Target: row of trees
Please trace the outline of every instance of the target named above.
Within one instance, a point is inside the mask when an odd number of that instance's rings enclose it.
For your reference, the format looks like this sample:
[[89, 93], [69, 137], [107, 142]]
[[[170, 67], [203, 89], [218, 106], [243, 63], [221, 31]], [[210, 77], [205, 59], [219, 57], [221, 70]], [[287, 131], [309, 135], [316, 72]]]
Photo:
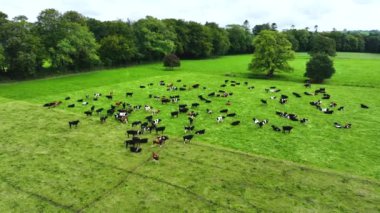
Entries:
[[[16, 79], [27, 78], [35, 75], [55, 72], [79, 71], [101, 66], [119, 66], [146, 61], [161, 60], [165, 55], [174, 54], [181, 58], [203, 58], [214, 57], [227, 54], [235, 54], [252, 53], [254, 49], [252, 41], [262, 30], [277, 31], [276, 23], [257, 25], [251, 28], [247, 20], [241, 25], [227, 25], [224, 29], [215, 23], [200, 24], [195, 22], [173, 19], [166, 19], [160, 20], [150, 16], [134, 22], [117, 20], [113, 21], [100, 21], [92, 18], [88, 18], [77, 12], [73, 11], [62, 13], [54, 9], [46, 9], [39, 14], [36, 22], [32, 23], [24, 16], [18, 16], [10, 20], [6, 14], [0, 12], [0, 75]], [[330, 38], [325, 44], [336, 47], [338, 51], [357, 51], [380, 52], [380, 32], [363, 33], [339, 32], [335, 31], [328, 33], [311, 32], [306, 29], [300, 30], [292, 29], [281, 32], [291, 44], [291, 48], [296, 51], [312, 51], [317, 35], [322, 35], [326, 38]]]

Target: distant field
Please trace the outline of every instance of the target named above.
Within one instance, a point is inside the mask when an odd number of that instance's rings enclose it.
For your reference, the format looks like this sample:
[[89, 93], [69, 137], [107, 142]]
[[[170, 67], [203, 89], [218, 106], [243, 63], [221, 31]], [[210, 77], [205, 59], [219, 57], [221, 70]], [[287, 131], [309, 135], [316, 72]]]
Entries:
[[[251, 55], [231, 56], [208, 60], [183, 61], [180, 70], [165, 71], [160, 63], [119, 69], [91, 72], [53, 78], [14, 83], [0, 84], [0, 161], [0, 210], [11, 211], [100, 211], [117, 212], [124, 211], [175, 212], [179, 209], [189, 212], [220, 211], [224, 212], [281, 211], [291, 212], [326, 211], [380, 212], [380, 161], [379, 130], [380, 54], [339, 53], [334, 62], [337, 74], [323, 85], [313, 85], [310, 90], [303, 87], [303, 76], [308, 55], [299, 53], [291, 64], [295, 69], [293, 73], [283, 73], [270, 80], [264, 79], [247, 71], [247, 65], [251, 59]], [[170, 139], [162, 148], [143, 145], [141, 154], [133, 154], [124, 148], [125, 131], [132, 128], [130, 124], [121, 124], [111, 118], [104, 124], [100, 124], [98, 116], [87, 117], [82, 113], [93, 105], [107, 109], [117, 101], [125, 101], [133, 105], [150, 105], [162, 111], [155, 118], [161, 118]], [[163, 105], [157, 100], [148, 98], [149, 94], [160, 96], [181, 95], [180, 104], [200, 103], [199, 108], [193, 110], [201, 114], [194, 120], [196, 129], [206, 129], [206, 135], [197, 136], [188, 144], [182, 144], [183, 127], [188, 124], [187, 117], [171, 118], [169, 113], [178, 109], [178, 104]], [[302, 95], [305, 91], [311, 92], [324, 86], [332, 98], [323, 102], [325, 108], [332, 101], [345, 107], [345, 111], [335, 111], [333, 115], [322, 114], [308, 103], [322, 98]], [[90, 104], [85, 107], [75, 101], [88, 95], [92, 96], [96, 92], [107, 94], [112, 91], [115, 97], [110, 101], [103, 97], [96, 102], [89, 99]], [[157, 85], [160, 80], [180, 86], [185, 84], [189, 87], [197, 82], [201, 88], [184, 91], [166, 91], [166, 87]], [[276, 116], [275, 111], [284, 111], [308, 118], [310, 122], [305, 125]], [[235, 118], [227, 118], [223, 124], [217, 124], [215, 120], [220, 110], [225, 108], [238, 114]], [[272, 124], [279, 126], [292, 125], [295, 129], [289, 134], [276, 133], [270, 128]], [[234, 94], [226, 98], [207, 97], [207, 94], [223, 89]], [[289, 95], [289, 104], [282, 105], [268, 97], [282, 94]], [[131, 114], [129, 121], [143, 120], [149, 113], [142, 110]], [[42, 108], [43, 103], [60, 100], [65, 103], [54, 109]], [[252, 121], [253, 117], [269, 120], [269, 124], [260, 129]], [[225, 79], [239, 81], [240, 86], [220, 88]], [[352, 129], [335, 129], [333, 122], [352, 123]], [[161, 162], [157, 164], [150, 160], [152, 151], [160, 152]], [[69, 129], [67, 121], [80, 119], [78, 128]], [[267, 93], [263, 90], [272, 86], [281, 89], [281, 93]], [[203, 103], [197, 98], [199, 94], [213, 101], [209, 104]], [[236, 120], [242, 121], [239, 126], [233, 127], [229, 124]], [[125, 98], [125, 92], [134, 92], [133, 98]], [[292, 91], [302, 94], [301, 98], [294, 98]], [[367, 110], [359, 108], [362, 102], [369, 106]], [[143, 136], [151, 140], [157, 135], [153, 134]], [[267, 99], [268, 105], [263, 105], [259, 99]], [[76, 108], [66, 108], [71, 103], [77, 104]], [[66, 96], [72, 97], [71, 101], [63, 101]], [[138, 86], [155, 83], [142, 89]], [[214, 113], [210, 115], [205, 112], [210, 108]], [[247, 86], [255, 86], [254, 90], [248, 90]], [[232, 106], [224, 105], [230, 99]]]

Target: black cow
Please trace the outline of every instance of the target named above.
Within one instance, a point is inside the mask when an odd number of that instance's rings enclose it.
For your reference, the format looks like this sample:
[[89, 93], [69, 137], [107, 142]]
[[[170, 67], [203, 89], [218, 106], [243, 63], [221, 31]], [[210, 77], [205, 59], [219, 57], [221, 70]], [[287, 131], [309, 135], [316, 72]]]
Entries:
[[183, 136], [183, 140], [185, 144], [185, 142], [190, 142], [194, 136], [195, 135], [187, 135]]
[[106, 95], [106, 97], [108, 100], [112, 100], [113, 98], [113, 96], [111, 95]]
[[308, 119], [306, 118], [302, 118], [300, 121], [300, 123], [304, 124], [308, 122]]
[[200, 135], [206, 134], [205, 133], [205, 129], [201, 129], [203, 130], [199, 130], [195, 132], [195, 134]]
[[201, 104], [197, 103], [192, 103], [191, 107], [192, 105], [192, 108], [196, 108]]
[[100, 118], [100, 122], [103, 123], [105, 123], [107, 118], [109, 117], [107, 116], [101, 116]]
[[261, 103], [266, 105], [267, 103], [267, 101], [263, 99], [259, 100], [261, 101]]
[[326, 114], [333, 114], [334, 111], [332, 110], [327, 109], [327, 110], [323, 112]]
[[107, 115], [113, 115], [115, 111], [114, 109], [108, 109], [107, 111]]
[[78, 99], [77, 102], [83, 102], [83, 99]]
[[156, 127], [155, 130], [157, 135], [159, 131], [160, 132], [163, 134], [163, 132], [164, 132], [166, 127], [164, 126], [160, 126], [162, 127]]
[[295, 92], [292, 93], [295, 97], [300, 98], [301, 96], [301, 95]]
[[126, 95], [126, 97], [132, 97], [133, 96], [133, 92], [127, 92]]
[[73, 120], [75, 121], [70, 121], [68, 122], [69, 124], [70, 129], [73, 125], [74, 126], [77, 127], [79, 122], [81, 121], [77, 120]]
[[271, 125], [272, 129], [275, 131], [279, 132], [282, 130], [280, 128], [274, 125]]
[[309, 96], [313, 96], [313, 94], [308, 92], [304, 92], [304, 94]]
[[342, 106], [338, 108], [338, 111], [343, 111], [344, 110], [344, 106]]
[[162, 98], [161, 101], [162, 104], [170, 103], [172, 101], [170, 99], [166, 98]]
[[226, 87], [226, 84], [222, 84], [222, 85], [219, 86], [221, 87]]
[[140, 131], [138, 130], [127, 130], [126, 132], [128, 139], [130, 134], [131, 135], [134, 137], [135, 137], [135, 136], [140, 134]]
[[229, 117], [235, 117], [236, 115], [236, 113], [230, 113], [225, 116]]
[[70, 97], [66, 97], [65, 100], [70, 100], [71, 98]]
[[199, 84], [196, 84], [192, 85], [192, 89], [193, 88], [196, 89], [194, 88], [199, 88]]
[[178, 117], [179, 113], [179, 111], [173, 111], [175, 112], [171, 112], [171, 117]]
[[181, 91], [186, 91], [186, 88], [182, 87], [178, 89]]
[[369, 107], [368, 106], [364, 104], [360, 104], [361, 108], [365, 109], [369, 109]]
[[95, 106], [94, 105], [89, 109], [93, 112], [95, 110]]
[[97, 112], [98, 114], [104, 110], [103, 108], [100, 108], [96, 110], [96, 114]]
[[141, 87], [142, 89], [147, 87], [143, 86], [145, 85], [140, 85], [140, 89]]
[[83, 113], [87, 115], [85, 116], [91, 116], [92, 115], [92, 111], [86, 111]]
[[195, 127], [193, 126], [185, 126], [184, 129], [185, 133], [187, 133], [189, 131], [193, 131]]
[[240, 124], [240, 121], [234, 121], [231, 123], [232, 126], [236, 126]]
[[211, 92], [213, 93], [209, 93], [208, 96], [211, 97], [215, 96], [215, 92]]
[[206, 98], [205, 103], [211, 103], [213, 101], [209, 100], [207, 100]]
[[289, 134], [293, 128], [292, 126], [283, 126], [282, 128], [282, 132], [284, 133], [288, 132]]
[[132, 127], [136, 126], [142, 123], [141, 121], [136, 121], [132, 122]]
[[189, 123], [191, 126], [193, 124], [194, 120], [194, 118], [192, 117], [188, 117]]
[[181, 113], [186, 113], [190, 110], [189, 109], [185, 107], [186, 108], [180, 108], [179, 111]]
[[149, 122], [151, 122], [153, 120], [153, 116], [148, 116], [144, 118]]
[[224, 109], [219, 111], [221, 112], [219, 113], [227, 113], [228, 111], [228, 109]]
[[68, 105], [68, 108], [74, 108], [75, 106], [75, 104], [72, 104]]

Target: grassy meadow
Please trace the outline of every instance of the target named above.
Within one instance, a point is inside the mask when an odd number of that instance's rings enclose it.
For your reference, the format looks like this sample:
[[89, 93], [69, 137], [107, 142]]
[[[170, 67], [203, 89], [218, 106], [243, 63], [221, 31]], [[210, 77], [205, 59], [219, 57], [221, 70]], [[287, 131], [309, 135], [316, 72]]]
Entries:
[[[329, 212], [333, 211], [364, 212], [380, 212], [380, 160], [379, 131], [380, 55], [372, 54], [340, 53], [334, 60], [336, 74], [322, 85], [313, 85], [310, 90], [303, 86], [305, 67], [309, 55], [300, 53], [292, 63], [295, 72], [278, 74], [271, 81], [246, 71], [251, 55], [229, 56], [207, 60], [184, 60], [179, 70], [165, 71], [160, 63], [77, 74], [37, 80], [0, 84], [0, 211], [5, 212], [134, 212], [246, 212], [268, 211], [281, 212]], [[152, 146], [151, 142], [142, 146], [142, 152], [138, 154], [131, 153], [124, 147], [125, 131], [132, 128], [130, 124], [121, 124], [110, 117], [105, 124], [100, 124], [98, 116], [86, 117], [83, 113], [93, 105], [107, 109], [117, 101], [124, 101], [133, 105], [149, 105], [161, 111], [155, 118], [162, 118], [161, 126], [166, 126], [165, 134], [170, 138], [163, 147]], [[188, 125], [187, 116], [182, 114], [177, 118], [171, 118], [169, 113], [178, 109], [178, 104], [163, 105], [157, 100], [148, 98], [149, 94], [160, 96], [180, 95], [180, 104], [200, 103], [199, 107], [193, 110], [200, 113], [194, 124], [196, 130], [206, 129], [206, 135], [196, 135], [190, 143], [182, 144], [183, 126]], [[336, 111], [331, 115], [323, 114], [308, 103], [317, 100], [322, 96], [304, 96], [303, 91], [311, 92], [323, 86], [331, 96], [331, 100], [323, 100], [323, 107], [327, 107], [331, 101], [345, 107], [344, 111]], [[98, 92], [106, 94], [113, 92], [115, 98], [111, 101], [102, 96], [98, 101], [87, 100], [91, 103], [84, 107], [75, 101]], [[160, 79], [178, 86], [200, 84], [200, 88], [183, 91], [166, 91], [166, 87], [159, 85]], [[293, 113], [310, 120], [306, 125], [276, 116], [275, 111]], [[216, 119], [220, 110], [226, 108], [238, 115], [234, 118], [226, 118], [223, 123], [217, 124]], [[128, 121], [143, 121], [150, 113], [142, 109], [131, 114]], [[295, 127], [290, 134], [274, 132], [270, 125], [291, 125]], [[221, 89], [234, 94], [226, 98], [206, 97], [210, 93]], [[269, 124], [260, 129], [252, 121], [253, 116], [259, 119], [269, 119]], [[289, 103], [282, 105], [269, 96], [289, 95]], [[42, 108], [43, 104], [52, 101], [64, 101], [61, 105], [53, 109]], [[338, 129], [333, 126], [334, 122], [353, 124], [351, 129]], [[221, 87], [225, 79], [239, 81], [242, 85]], [[280, 93], [267, 93], [263, 90], [272, 86], [282, 89]], [[80, 119], [78, 128], [68, 128], [68, 121]], [[156, 163], [151, 160], [152, 151], [160, 153], [160, 162]], [[202, 95], [213, 102], [208, 104], [200, 101], [197, 95]], [[238, 127], [229, 125], [234, 120], [242, 121]], [[153, 133], [143, 135], [151, 140], [158, 135]], [[133, 97], [125, 97], [125, 92], [134, 92]], [[301, 93], [301, 98], [293, 97], [292, 92]], [[259, 99], [266, 99], [269, 104], [263, 105]], [[76, 108], [66, 108], [71, 103], [76, 103]], [[360, 108], [361, 103], [368, 105], [369, 109]], [[215, 113], [207, 114], [205, 109], [210, 109]], [[232, 105], [226, 106], [226, 101], [231, 101]], [[72, 99], [67, 101], [63, 99], [68, 96]], [[256, 87], [249, 91], [248, 86]]]

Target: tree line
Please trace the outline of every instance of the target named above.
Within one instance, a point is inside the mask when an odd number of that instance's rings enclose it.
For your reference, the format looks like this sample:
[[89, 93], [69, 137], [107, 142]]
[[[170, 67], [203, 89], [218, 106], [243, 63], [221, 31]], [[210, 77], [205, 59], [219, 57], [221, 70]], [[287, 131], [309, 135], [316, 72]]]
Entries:
[[[47, 9], [40, 12], [36, 22], [29, 22], [26, 16], [21, 15], [9, 20], [7, 14], [0, 12], [0, 76], [12, 79], [23, 79], [55, 73], [61, 73], [94, 69], [100, 67], [112, 67], [161, 60], [168, 54], [174, 54], [182, 59], [198, 59], [214, 57], [229, 54], [239, 54], [250, 53], [254, 51], [253, 39], [263, 30], [277, 31], [276, 23], [256, 25], [251, 29], [248, 20], [241, 24], [234, 24], [221, 27], [211, 21], [204, 24], [195, 22], [176, 19], [159, 19], [149, 16], [133, 22], [128, 20], [102, 21], [86, 17], [75, 11], [69, 11], [62, 13], [54, 9]], [[322, 36], [327, 39], [325, 44], [335, 46], [337, 51], [364, 52], [371, 52], [376, 53], [380, 52], [380, 31], [362, 32], [335, 31], [318, 33], [316, 28], [314, 32], [307, 29], [292, 29], [281, 32], [289, 40], [294, 51], [311, 52], [316, 35]]]

